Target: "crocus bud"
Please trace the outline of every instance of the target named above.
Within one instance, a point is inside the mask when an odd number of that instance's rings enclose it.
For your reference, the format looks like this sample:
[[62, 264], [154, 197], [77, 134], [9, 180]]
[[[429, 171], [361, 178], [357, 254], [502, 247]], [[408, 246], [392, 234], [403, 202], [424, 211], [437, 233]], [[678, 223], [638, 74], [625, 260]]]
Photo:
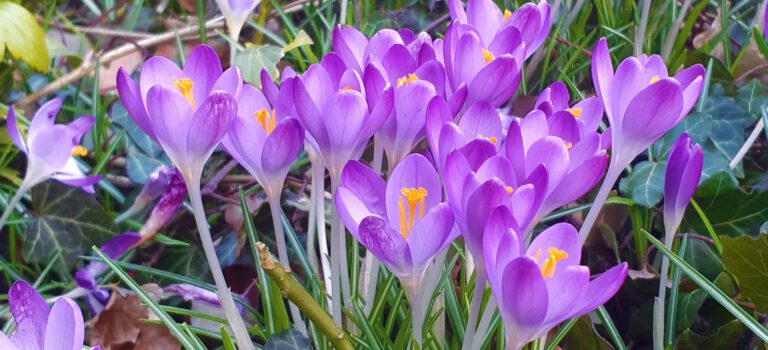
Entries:
[[703, 164], [703, 155], [701, 146], [697, 144], [693, 144], [688, 134], [684, 132], [674, 144], [671, 149], [668, 158], [665, 176], [664, 195], [664, 208], [663, 212], [665, 228], [668, 234], [674, 234], [681, 222], [686, 208], [688, 204], [695, 192], [701, 176]]

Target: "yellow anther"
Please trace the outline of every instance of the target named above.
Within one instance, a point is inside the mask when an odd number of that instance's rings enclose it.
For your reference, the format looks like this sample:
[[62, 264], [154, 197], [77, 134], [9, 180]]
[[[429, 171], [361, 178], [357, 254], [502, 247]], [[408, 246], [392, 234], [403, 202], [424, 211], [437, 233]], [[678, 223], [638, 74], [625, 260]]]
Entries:
[[353, 90], [353, 87], [350, 85], [346, 85], [348, 86], [345, 86], [339, 89], [339, 91], [346, 91]]
[[508, 194], [512, 194], [514, 192], [514, 188], [510, 186], [504, 186], [506, 191]]
[[173, 83], [175, 86], [182, 94], [194, 109], [195, 107], [195, 102], [193, 94], [193, 90], [194, 84], [192, 80], [188, 78], [178, 79], [174, 78]]
[[488, 63], [494, 60], [495, 58], [494, 54], [489, 51], [486, 49], [482, 49], [483, 56], [486, 63]]
[[88, 150], [86, 149], [82, 146], [79, 145], [75, 147], [75, 149], [71, 152], [72, 156], [79, 157], [84, 157], [88, 155]]
[[506, 9], [505, 8], [503, 15], [503, 21], [506, 21], [511, 17], [512, 13], [510, 10]]
[[489, 141], [493, 144], [497, 144], [496, 143], [498, 139], [497, 138], [492, 136], [490, 137], [485, 137], [481, 134], [478, 134], [476, 138], [485, 139]]
[[651, 78], [650, 83], [651, 84], [653, 84], [659, 81], [660, 79], [658, 75], [655, 75]]
[[567, 149], [571, 149], [573, 146], [574, 145], [570, 142], [566, 142], [566, 144], [565, 144]]
[[574, 108], [569, 108], [565, 110], [570, 113], [574, 118], [580, 118], [583, 112], [582, 108], [578, 107]]
[[402, 196], [398, 200], [398, 204], [400, 215], [400, 231], [403, 238], [407, 238], [409, 233], [413, 229], [416, 210], [420, 203], [419, 214], [419, 220], [423, 219], [425, 208], [425, 198], [427, 194], [426, 188], [420, 187], [418, 188], [402, 188], [401, 191]]
[[260, 125], [265, 132], [269, 136], [273, 132], [276, 127], [277, 122], [276, 119], [276, 115], [274, 110], [272, 110], [271, 115], [265, 108], [254, 113]]
[[414, 82], [419, 80], [418, 76], [413, 73], [411, 73], [407, 75], [402, 77], [397, 80], [397, 87], [399, 88], [408, 83]]
[[[567, 253], [554, 247], [550, 247], [548, 250], [548, 257], [544, 261], [541, 266], [541, 271], [544, 278], [547, 279], [552, 278], [554, 275], [557, 263], [562, 260], [568, 257]], [[540, 251], [536, 255], [537, 261]]]

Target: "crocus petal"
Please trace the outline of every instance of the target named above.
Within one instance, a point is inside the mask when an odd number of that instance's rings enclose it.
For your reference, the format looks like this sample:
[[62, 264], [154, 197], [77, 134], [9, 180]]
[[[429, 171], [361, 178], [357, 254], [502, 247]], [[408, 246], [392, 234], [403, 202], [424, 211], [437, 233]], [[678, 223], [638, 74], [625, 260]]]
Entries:
[[406, 239], [408, 244], [414, 266], [417, 270], [429, 263], [435, 256], [449, 245], [458, 235], [459, 231], [454, 229], [454, 223], [453, 214], [447, 203], [441, 203], [428, 211], [423, 218], [416, 223]]
[[328, 135], [319, 111], [312, 98], [309, 94], [302, 80], [297, 78], [294, 82], [293, 96], [295, 101], [297, 114], [307, 131], [316, 141], [322, 149], [323, 145], [327, 148], [329, 144]]
[[490, 44], [500, 26], [502, 19], [502, 14], [497, 5], [490, 0], [468, 0], [466, 10], [467, 22], [475, 27], [483, 40], [486, 44]]
[[574, 309], [567, 318], [577, 317], [592, 311], [606, 302], [616, 294], [623, 284], [627, 274], [628, 268], [627, 263], [622, 263], [605, 272], [595, 279], [591, 281], [582, 294], [582, 298], [577, 298], [582, 301], [582, 305]]
[[433, 85], [437, 95], [441, 96], [445, 95], [446, 73], [442, 64], [435, 60], [431, 60], [424, 63], [417, 68], [413, 73], [420, 79], [429, 82]]
[[674, 76], [674, 79], [678, 81], [683, 89], [683, 104], [681, 112], [682, 115], [687, 115], [696, 103], [697, 102], [703, 88], [704, 78], [706, 73], [704, 67], [701, 65], [697, 64], [681, 71]]
[[43, 349], [45, 336], [45, 326], [48, 320], [49, 314], [49, 309], [45, 301], [30, 284], [22, 280], [18, 280], [13, 284], [8, 292], [8, 299], [10, 306], [10, 310], [13, 315], [16, 326], [16, 331], [9, 337], [19, 350], [36, 350]]
[[581, 197], [591, 190], [601, 179], [607, 164], [607, 154], [603, 151], [586, 161], [569, 173], [564, 181], [562, 181], [552, 190], [542, 206], [542, 211], [548, 212], [562, 206], [574, 201]]
[[360, 72], [362, 72], [363, 62], [364, 57], [363, 56], [368, 41], [366, 37], [356, 29], [352, 27], [346, 27], [338, 26], [334, 29], [332, 39], [333, 51], [337, 53], [343, 59], [347, 66]]
[[431, 83], [423, 81], [417, 81], [407, 84], [397, 89], [395, 96], [395, 104], [394, 108], [396, 119], [396, 133], [393, 138], [394, 142], [394, 149], [390, 151], [392, 155], [389, 160], [394, 163], [409, 153], [414, 146], [420, 141], [424, 134], [423, 130], [426, 117], [426, 110], [428, 102], [435, 96], [435, 91]]
[[453, 117], [450, 112], [444, 98], [438, 95], [431, 99], [426, 108], [425, 125], [426, 137], [433, 155], [437, 157], [439, 153], [439, 137], [444, 123], [452, 121]]
[[386, 192], [386, 207], [387, 217], [391, 227], [399, 227], [400, 223], [400, 213], [398, 203], [402, 195], [402, 190], [407, 188], [412, 189], [424, 188], [426, 191], [426, 196], [424, 200], [424, 211], [427, 212], [442, 201], [442, 190], [440, 180], [436, 171], [428, 159], [420, 154], [411, 154], [403, 159], [393, 170], [387, 183]]
[[563, 321], [563, 317], [568, 315], [572, 310], [574, 306], [580, 303], [579, 297], [589, 284], [590, 272], [586, 266], [572, 265], [564, 268], [554, 274], [551, 278], [547, 280], [549, 302], [546, 326], [540, 332], [546, 332], [551, 327]]
[[703, 164], [703, 158], [701, 146], [697, 144], [692, 147], [690, 159], [687, 163], [688, 165], [682, 175], [682, 180], [680, 183], [680, 188], [678, 193], [676, 206], [682, 210], [686, 207], [688, 203], [695, 193], [697, 187], [701, 176]]
[[356, 197], [373, 213], [382, 217], [386, 217], [386, 208], [385, 204], [386, 188], [387, 185], [383, 179], [369, 167], [358, 161], [353, 160], [346, 163], [341, 175], [341, 183], [340, 187], [346, 188]]
[[622, 82], [613, 85], [611, 93], [607, 98], [603, 98], [604, 101], [609, 98], [612, 109], [605, 108], [609, 114], [614, 116], [613, 120], [609, 119], [611, 126], [620, 130], [626, 117], [625, 112], [631, 100], [642, 90], [649, 86], [650, 80], [645, 81], [644, 76], [643, 67], [639, 60], [634, 57], [629, 57], [621, 62], [617, 67], [614, 79], [615, 82]]
[[447, 2], [450, 15], [451, 19], [459, 21], [461, 23], [467, 23], [467, 16], [462, 4], [461, 0], [448, 0]]
[[516, 91], [520, 78], [520, 74], [517, 62], [512, 56], [507, 55], [498, 57], [481, 69], [468, 85], [468, 94], [465, 104], [470, 105], [477, 101], [484, 100], [488, 101], [494, 106], [500, 106], [510, 98]]
[[57, 300], [52, 307], [45, 332], [45, 350], [81, 350], [84, 339], [84, 326], [82, 313], [78, 305], [71, 299], [66, 298]]
[[158, 85], [149, 90], [146, 101], [152, 130], [153, 130], [157, 139], [168, 155], [175, 163], [183, 160], [182, 155], [186, 148], [187, 133], [189, 132], [190, 124], [190, 116], [192, 113], [192, 108], [187, 100], [178, 92], [165, 86]]
[[156, 141], [157, 140], [152, 129], [151, 123], [144, 104], [144, 99], [139, 88], [125, 70], [122, 67], [118, 70], [116, 83], [121, 102], [128, 113], [140, 129], [146, 134]]
[[67, 125], [70, 130], [71, 134], [73, 138], [73, 143], [79, 143], [83, 135], [89, 131], [91, 127], [95, 124], [95, 117], [91, 116], [83, 116], [76, 119]]
[[[679, 120], [683, 101], [680, 86], [677, 82], [669, 78], [664, 78], [639, 92], [629, 103], [623, 120], [621, 133], [623, 138], [632, 138], [632, 140], [623, 140], [622, 151], [627, 152], [626, 156], [631, 156], [632, 158], [647, 147], [654, 141], [672, 128]], [[623, 146], [627, 144], [632, 146]]]
[[508, 26], [510, 27], [503, 28], [500, 32], [496, 34], [492, 41], [489, 43], [488, 48], [494, 55], [499, 56], [506, 54], [513, 53], [522, 46], [524, 46], [519, 29], [513, 26]]
[[608, 114], [609, 121], [611, 125], [614, 125], [613, 116], [610, 111], [612, 110], [612, 105], [609, 97], [612, 87], [613, 77], [614, 75], [612, 63], [606, 39], [605, 38], [601, 38], [596, 45], [593, 51], [591, 67], [591, 74], [597, 95], [603, 103]]
[[190, 124], [190, 129], [187, 135], [186, 144], [186, 153], [192, 159], [198, 157], [205, 161], [210, 155], [221, 140], [228, 131], [237, 112], [237, 103], [232, 96], [224, 92], [215, 92], [210, 95], [206, 101], [195, 113], [192, 117]]
[[528, 151], [526, 155], [526, 170], [528, 171], [524, 176], [528, 176], [535, 167], [539, 164], [545, 164], [548, 175], [548, 185], [553, 188], [559, 184], [568, 169], [569, 159], [567, 148], [563, 140], [556, 137], [548, 136], [533, 143]]
[[[188, 78], [180, 68], [173, 61], [161, 56], [154, 56], [145, 62], [141, 71], [140, 79], [139, 83], [142, 99], [146, 103], [148, 113], [151, 106], [148, 100], [149, 92], [154, 86], [159, 85], [178, 90], [174, 85], [174, 79], [180, 79]], [[196, 103], [204, 102], [201, 100]]]
[[55, 119], [61, 107], [62, 103], [61, 99], [55, 98], [41, 106], [34, 115], [27, 132], [27, 144], [28, 148], [34, 141], [38, 133], [53, 125], [54, 125]]
[[504, 184], [498, 179], [492, 179], [483, 183], [468, 197], [465, 210], [466, 220], [466, 229], [463, 233], [466, 241], [470, 250], [474, 256], [479, 256], [482, 252], [481, 237], [485, 229], [487, 215], [495, 208], [499, 206], [509, 204], [510, 196]]
[[375, 214], [371, 210], [363, 200], [367, 199], [358, 196], [348, 188], [344, 187], [338, 187], [334, 195], [334, 201], [340, 217], [345, 226], [353, 237], [360, 240], [359, 227], [363, 219]]
[[548, 118], [549, 130], [550, 134], [559, 138], [567, 142], [576, 143], [580, 140], [580, 129], [578, 123], [571, 113], [566, 111], [557, 111]]
[[8, 350], [20, 350], [4, 333], [0, 332], [0, 348]]
[[261, 159], [261, 163], [264, 171], [267, 176], [275, 177], [274, 181], [282, 183], [291, 166], [300, 152], [303, 148], [304, 138], [304, 129], [296, 118], [288, 118], [279, 124], [272, 133], [268, 136], [263, 148]]
[[16, 120], [15, 110], [13, 104], [9, 108], [7, 116], [6, 123], [7, 128], [10, 139], [19, 150], [24, 153], [27, 153], [27, 149], [26, 145], [18, 128]]
[[388, 51], [395, 45], [406, 45], [399, 32], [391, 29], [381, 29], [372, 36], [365, 48], [363, 56], [365, 62], [367, 63], [373, 61], [379, 60], [386, 56]]
[[548, 306], [549, 296], [546, 284], [539, 269], [538, 265], [531, 257], [523, 256], [513, 260], [504, 268], [501, 281], [501, 291], [494, 291], [494, 295], [498, 301], [501, 315], [508, 330], [514, 330], [517, 337], [529, 341], [532, 336], [546, 317]]
[[566, 85], [562, 82], [558, 81], [551, 84], [540, 93], [534, 106], [534, 108], [543, 111], [548, 116], [557, 111], [567, 109], [570, 98]]
[[482, 238], [482, 259], [476, 256], [476, 261], [484, 263], [487, 274], [488, 280], [492, 290], [501, 290], [501, 277], [499, 274], [504, 270], [498, 270], [499, 267], [503, 268], [507, 263], [521, 255], [522, 250], [519, 237], [513, 228], [517, 226], [511, 213], [508, 208], [504, 206], [500, 206], [493, 210], [488, 217]]
[[578, 232], [573, 226], [567, 223], [558, 223], [546, 229], [534, 238], [527, 250], [527, 255], [534, 256], [539, 252], [544, 258], [550, 248], [556, 248], [565, 252], [568, 256], [557, 263], [555, 273], [556, 274], [567, 266], [575, 265], [579, 265], [581, 256], [581, 245], [578, 238]]
[[482, 137], [487, 138], [492, 140], [496, 140], [495, 144], [499, 145], [502, 137], [501, 122], [497, 110], [491, 104], [486, 101], [481, 101], [470, 105], [458, 125], [464, 135], [470, 138]]
[[[224, 91], [228, 93], [236, 100], [240, 99], [243, 85], [243, 78], [240, 70], [236, 67], [230, 67], [219, 76], [209, 93], [217, 91]], [[209, 95], [205, 95], [202, 100], [195, 100], [201, 102]]]
[[204, 45], [197, 45], [191, 52], [186, 60], [183, 70], [184, 75], [192, 80], [194, 84], [192, 89], [194, 100], [198, 103], [202, 103], [211, 92], [215, 83], [222, 74], [221, 63], [217, 54], [210, 46]]
[[381, 63], [388, 77], [389, 83], [394, 84], [399, 79], [405, 77], [410, 73], [414, 72], [417, 67], [417, 63], [410, 51], [403, 44], [398, 44], [392, 46], [386, 53], [386, 55], [382, 58]]
[[71, 158], [71, 153], [75, 146], [72, 141], [72, 137], [68, 128], [63, 125], [54, 125], [43, 130], [38, 133], [36, 138], [29, 144], [29, 151], [30, 161], [35, 167], [42, 166], [38, 169], [50, 172], [48, 175], [52, 175], [64, 166], [69, 158]]
[[412, 270], [412, 265], [411, 254], [407, 243], [400, 233], [395, 231], [390, 227], [385, 219], [374, 215], [366, 218], [361, 221], [359, 228], [359, 239], [362, 244], [381, 261], [391, 272], [397, 276], [406, 276], [410, 274]]

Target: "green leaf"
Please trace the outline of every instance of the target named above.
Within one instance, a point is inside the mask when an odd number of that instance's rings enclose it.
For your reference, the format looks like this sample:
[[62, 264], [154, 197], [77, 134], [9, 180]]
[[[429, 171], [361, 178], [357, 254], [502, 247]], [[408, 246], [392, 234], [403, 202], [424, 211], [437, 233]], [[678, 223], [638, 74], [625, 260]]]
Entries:
[[762, 110], [768, 103], [768, 97], [765, 90], [759, 80], [753, 80], [738, 89], [738, 93], [737, 100], [741, 106], [746, 110], [744, 111], [755, 119], [759, 117]]
[[48, 49], [45, 38], [45, 34], [33, 15], [25, 8], [10, 1], [0, 1], [0, 60], [4, 59], [3, 58], [6, 47], [15, 58], [23, 60], [33, 68], [39, 71], [44, 72], [48, 70], [50, 66], [50, 58]]
[[741, 322], [737, 320], [732, 320], [719, 328], [715, 333], [708, 336], [703, 336], [695, 333], [689, 330], [683, 332], [677, 339], [674, 349], [686, 350], [721, 349], [731, 349], [740, 348], [735, 344], [739, 344], [743, 337], [745, 329]]
[[664, 177], [666, 166], [666, 162], [659, 162], [643, 161], [634, 167], [630, 175], [622, 179], [619, 186], [620, 190], [623, 194], [631, 199], [637, 204], [646, 207], [652, 207], [659, 203], [663, 197]]
[[699, 309], [707, 297], [707, 293], [703, 289], [698, 289], [680, 298], [677, 308], [676, 330], [683, 331], [691, 327], [694, 322]]
[[124, 129], [128, 135], [130, 140], [140, 151], [149, 156], [154, 157], [159, 157], [163, 155], [162, 149], [155, 141], [139, 128], [135, 122], [128, 114], [121, 102], [116, 102], [111, 109], [110, 115], [115, 123]]
[[46, 262], [55, 253], [60, 250], [62, 258], [69, 266], [78, 260], [77, 256], [82, 254], [91, 246], [101, 244], [116, 233], [118, 229], [113, 220], [96, 200], [94, 196], [86, 193], [80, 189], [64, 185], [55, 181], [48, 181], [33, 188], [32, 193], [32, 201], [34, 210], [33, 217], [24, 236], [23, 256], [28, 262]]
[[567, 334], [561, 343], [564, 343], [566, 348], [570, 350], [604, 350], [613, 349], [609, 342], [598, 334], [594, 328], [589, 316], [581, 316], [578, 320]]
[[711, 296], [716, 301], [720, 304], [760, 338], [764, 341], [768, 342], [768, 331], [757, 321], [749, 314], [738, 305], [727, 295], [719, 289], [696, 270], [671, 251], [662, 243], [646, 231], [642, 231], [649, 241], [677, 267]]
[[263, 68], [266, 68], [272, 77], [277, 77], [279, 73], [277, 69], [277, 64], [283, 56], [283, 49], [279, 47], [270, 45], [265, 45], [261, 46], [247, 46], [244, 51], [238, 53], [235, 60], [236, 66], [241, 70], [244, 80], [249, 83], [260, 87], [260, 73]]
[[311, 45], [314, 43], [312, 40], [304, 30], [300, 30], [296, 35], [293, 41], [284, 47], [282, 49], [283, 54], [302, 46]]
[[273, 350], [308, 349], [312, 347], [310, 340], [295, 329], [291, 328], [277, 333], [276, 335], [270, 336], [264, 347], [265, 350]]
[[768, 312], [768, 291], [765, 287], [768, 282], [768, 235], [761, 235], [756, 239], [746, 236], [731, 238], [733, 237], [722, 237], [722, 241], [724, 249], [723, 254], [723, 260], [726, 268], [736, 279], [740, 288], [740, 296], [753, 302], [757, 310], [761, 312]]
[[[715, 197], [706, 197], [700, 198], [697, 194], [695, 198], [702, 210], [706, 213], [714, 231], [719, 235], [738, 236], [744, 235], [751, 236], [756, 236], [761, 225], [768, 220], [768, 206], [764, 205], [768, 202], [768, 191], [764, 192], [752, 191], [752, 193], [746, 193], [738, 189], [719, 189]], [[686, 213], [685, 222], [698, 232], [706, 232], [707, 228], [693, 210]]]
[[132, 182], [139, 184], [144, 184], [151, 173], [159, 167], [165, 165], [165, 162], [160, 160], [166, 157], [154, 157], [146, 155], [133, 146], [128, 145], [128, 149], [127, 162], [126, 167], [128, 176]]

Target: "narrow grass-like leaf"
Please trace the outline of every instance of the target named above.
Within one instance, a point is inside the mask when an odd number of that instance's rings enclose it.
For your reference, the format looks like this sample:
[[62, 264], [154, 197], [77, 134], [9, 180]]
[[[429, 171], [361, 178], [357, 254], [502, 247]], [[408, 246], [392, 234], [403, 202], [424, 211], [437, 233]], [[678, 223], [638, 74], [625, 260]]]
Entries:
[[554, 350], [562, 339], [565, 337], [578, 320], [578, 318], [573, 318], [562, 324], [547, 345], [545, 350]]
[[[681, 276], [681, 271], [679, 268], [675, 268], [672, 273], [672, 280], [671, 278], [672, 287], [669, 294], [669, 302], [667, 306], [667, 320], [665, 323], [666, 327], [665, 332], [665, 344], [670, 345], [673, 343], [675, 336], [675, 328], [677, 308], [677, 300], [679, 292], [679, 284]], [[688, 236], [686, 234], [683, 238], [678, 251], [679, 255], [684, 258], [684, 253], [685, 253], [688, 240]]]
[[626, 350], [627, 348], [622, 339], [620, 333], [616, 327], [611, 317], [608, 313], [604, 306], [601, 306], [595, 311], [600, 318], [603, 323], [617, 350]]
[[758, 322], [738, 305], [728, 296], [676, 254], [675, 254], [649, 233], [643, 232], [651, 243], [673, 263], [692, 280], [708, 293], [711, 297], [737, 318], [741, 322], [763, 341], [768, 343], [768, 331]]
[[723, 251], [723, 247], [718, 235], [715, 231], [709, 220], [704, 212], [694, 199], [691, 199], [690, 203], [693, 207], [697, 213], [700, 219], [704, 225], [710, 237], [713, 241], [713, 243], [717, 250], [720, 255]]
[[138, 297], [162, 322], [177, 339], [183, 347], [190, 350], [203, 349], [196, 346], [194, 340], [190, 339], [184, 330], [150, 297], [144, 291], [125, 271], [114, 263], [114, 261], [102, 253], [98, 247], [94, 246], [91, 248], [98, 256], [129, 288], [134, 291]]

